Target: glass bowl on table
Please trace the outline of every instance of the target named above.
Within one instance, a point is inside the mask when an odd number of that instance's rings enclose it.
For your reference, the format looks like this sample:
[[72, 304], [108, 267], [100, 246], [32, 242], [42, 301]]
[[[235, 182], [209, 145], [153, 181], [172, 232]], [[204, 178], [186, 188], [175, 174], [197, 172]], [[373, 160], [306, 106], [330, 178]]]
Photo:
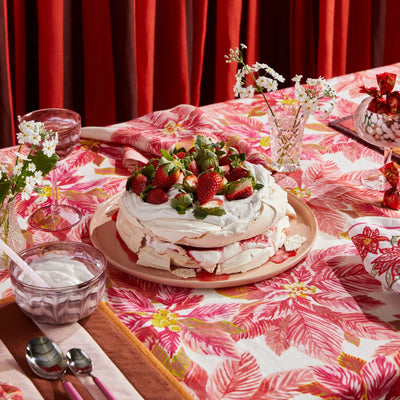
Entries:
[[[354, 127], [359, 137], [371, 144], [382, 148], [384, 153], [383, 160], [383, 166], [391, 161], [393, 148], [400, 147], [400, 115], [390, 115], [377, 113], [367, 110], [372, 97], [367, 97], [359, 105], [354, 115]], [[372, 190], [383, 191], [391, 187], [378, 168], [374, 170], [366, 172], [361, 179], [363, 186]]]
[[79, 242], [65, 242], [57, 242], [45, 243], [30, 247], [18, 253], [21, 258], [38, 273], [43, 280], [51, 286], [49, 288], [40, 286], [34, 283], [14, 261], [10, 262], [9, 268], [12, 288], [16, 303], [27, 316], [40, 323], [55, 324], [65, 324], [75, 322], [90, 315], [97, 307], [104, 295], [105, 287], [107, 261], [101, 252], [92, 246]]
[[56, 153], [59, 157], [56, 167], [51, 172], [52, 195], [50, 204], [37, 209], [30, 217], [28, 221], [31, 226], [37, 229], [51, 232], [69, 229], [79, 223], [82, 217], [80, 210], [73, 206], [59, 203], [58, 194], [58, 169], [61, 163], [73, 150], [79, 141], [81, 132], [81, 118], [79, 114], [71, 110], [59, 108], [46, 108], [33, 111], [21, 117], [21, 121], [31, 121], [42, 122], [47, 130], [51, 130], [58, 133], [58, 142], [56, 148]]

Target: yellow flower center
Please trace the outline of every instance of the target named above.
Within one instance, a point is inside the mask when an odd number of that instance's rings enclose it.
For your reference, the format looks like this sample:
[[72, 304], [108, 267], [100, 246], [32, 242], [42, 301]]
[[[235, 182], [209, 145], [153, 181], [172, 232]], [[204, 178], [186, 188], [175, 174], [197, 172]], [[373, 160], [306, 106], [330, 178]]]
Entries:
[[299, 101], [296, 99], [288, 98], [284, 98], [286, 99], [283, 99], [279, 102], [282, 104], [295, 105], [299, 104]]
[[269, 136], [265, 136], [260, 139], [260, 146], [265, 147], [269, 147], [270, 145], [270, 138]]
[[295, 296], [306, 298], [307, 296], [308, 295], [315, 294], [317, 290], [317, 286], [308, 286], [303, 282], [295, 282], [295, 283], [283, 285], [284, 289], [286, 289], [289, 293], [289, 297], [297, 297]]
[[182, 131], [183, 129], [181, 125], [181, 123], [176, 124], [174, 121], [170, 121], [166, 123], [164, 128], [162, 131], [165, 135], [172, 136], [179, 131]]
[[158, 328], [162, 328], [167, 327], [173, 331], [178, 331], [180, 330], [180, 326], [178, 324], [178, 315], [174, 313], [171, 313], [169, 310], [165, 309], [159, 309], [157, 312], [152, 315], [152, 325]]
[[365, 238], [364, 241], [363, 240], [365, 246], [368, 246], [371, 242], [371, 238]]
[[289, 191], [293, 194], [299, 198], [307, 198], [311, 196], [311, 191], [307, 188], [301, 188], [295, 187], [297, 188], [291, 188]]

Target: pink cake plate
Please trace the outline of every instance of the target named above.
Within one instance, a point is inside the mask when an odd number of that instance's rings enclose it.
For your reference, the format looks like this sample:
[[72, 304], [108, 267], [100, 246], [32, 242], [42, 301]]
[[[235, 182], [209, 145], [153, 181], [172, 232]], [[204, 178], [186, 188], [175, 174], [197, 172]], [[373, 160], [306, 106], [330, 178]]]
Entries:
[[315, 242], [318, 230], [316, 218], [309, 206], [292, 194], [288, 192], [288, 200], [296, 212], [297, 218], [293, 220], [288, 232], [288, 236], [295, 234], [305, 237], [306, 240], [293, 256], [288, 258], [282, 262], [276, 263], [270, 260], [264, 264], [248, 272], [232, 274], [217, 275], [204, 272], [198, 273], [196, 277], [187, 279], [179, 277], [168, 271], [138, 265], [135, 261], [135, 254], [128, 250], [117, 236], [113, 215], [118, 211], [118, 201], [123, 193], [118, 193], [101, 204], [93, 216], [90, 223], [90, 235], [93, 245], [102, 252], [112, 266], [135, 277], [155, 283], [180, 287], [199, 288], [218, 288], [239, 286], [252, 283], [273, 277], [291, 268], [303, 260], [307, 255]]

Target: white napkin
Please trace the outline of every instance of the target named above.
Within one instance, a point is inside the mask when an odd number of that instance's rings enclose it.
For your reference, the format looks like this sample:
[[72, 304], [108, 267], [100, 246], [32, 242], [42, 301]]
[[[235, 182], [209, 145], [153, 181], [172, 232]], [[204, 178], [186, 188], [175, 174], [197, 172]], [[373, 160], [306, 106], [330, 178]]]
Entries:
[[356, 219], [354, 223], [350, 228], [348, 233], [363, 260], [364, 266], [367, 272], [380, 281], [384, 289], [393, 291], [400, 294], [400, 219], [377, 217], [364, 217]]
[[7, 386], [7, 391], [10, 390], [15, 394], [15, 398], [18, 398], [17, 393], [19, 392], [23, 399], [38, 400], [43, 400], [43, 398], [34, 385], [31, 380], [27, 377], [19, 366], [17, 362], [4, 344], [0, 339], [0, 400], [11, 399], [13, 395], [4, 396], [3, 390]]

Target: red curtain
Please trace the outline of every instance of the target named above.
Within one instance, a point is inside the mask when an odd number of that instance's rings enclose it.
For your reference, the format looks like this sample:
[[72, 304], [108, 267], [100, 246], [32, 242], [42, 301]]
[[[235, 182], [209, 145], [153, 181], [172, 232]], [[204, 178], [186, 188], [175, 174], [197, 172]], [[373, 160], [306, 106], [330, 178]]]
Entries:
[[312, 77], [323, 76], [330, 77], [399, 61], [400, 50], [395, 41], [400, 4], [397, 0], [282, 0], [275, 2], [258, 0], [39, 0], [0, 0], [0, 147], [15, 144], [15, 117], [34, 109], [48, 107], [62, 107], [74, 109], [82, 115], [84, 125], [106, 125], [131, 119], [153, 111], [172, 107], [182, 103], [201, 105], [233, 98], [232, 88], [235, 78], [236, 66], [225, 62], [224, 54], [241, 43], [247, 43], [247, 63], [265, 62], [286, 77], [286, 85], [291, 85], [291, 78], [296, 74]]

